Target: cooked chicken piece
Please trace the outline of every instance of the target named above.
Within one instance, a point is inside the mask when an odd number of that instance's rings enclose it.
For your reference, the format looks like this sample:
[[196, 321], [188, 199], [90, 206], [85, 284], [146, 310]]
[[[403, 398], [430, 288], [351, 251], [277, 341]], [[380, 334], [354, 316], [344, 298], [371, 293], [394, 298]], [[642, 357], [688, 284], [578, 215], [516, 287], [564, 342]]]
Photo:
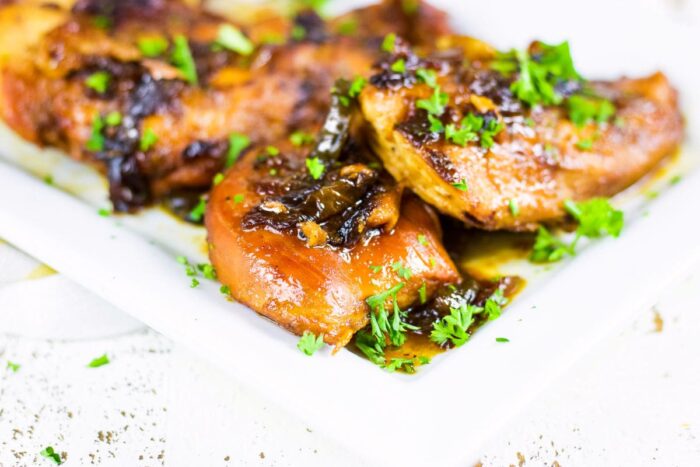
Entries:
[[[370, 296], [384, 292], [400, 283], [405, 283], [397, 295], [398, 306], [406, 307], [417, 302], [421, 293], [428, 298], [442, 285], [459, 282], [459, 274], [442, 246], [440, 225], [432, 209], [412, 195], [401, 198], [392, 182], [380, 181], [377, 173], [363, 164], [346, 165], [318, 181], [298, 176], [304, 174], [304, 153], [281, 141], [279, 155], [270, 158], [264, 150], [257, 154], [250, 152], [229, 171], [225, 179], [212, 190], [206, 217], [211, 259], [220, 281], [229, 287], [234, 298], [297, 334], [310, 331], [317, 335], [323, 333], [325, 342], [338, 348], [344, 346], [356, 332], [368, 324], [369, 308], [365, 301]], [[401, 277], [396, 273], [399, 266], [411, 272]]]
[[[379, 39], [372, 35], [334, 36], [319, 17], [311, 12], [302, 12], [293, 20], [278, 18], [257, 24], [237, 25], [244, 34], [259, 42], [248, 56], [217, 45], [221, 27], [231, 22], [175, 0], [79, 0], [70, 12], [53, 7], [11, 6], [0, 8], [0, 118], [25, 139], [39, 144], [58, 147], [105, 172], [109, 178], [111, 197], [117, 211], [128, 211], [180, 190], [206, 190], [215, 174], [224, 168], [230, 133], [240, 133], [259, 143], [277, 140], [299, 128], [322, 121], [328, 104], [329, 90], [336, 78], [366, 74], [377, 57]], [[444, 21], [426, 6], [410, 18], [432, 30], [444, 29], [444, 24], [431, 26], [427, 22]], [[357, 13], [358, 24], [375, 23], [373, 8]], [[8, 40], [12, 37], [30, 38], [18, 47]], [[294, 25], [304, 33], [289, 38]], [[16, 22], [17, 15], [38, 20]], [[264, 44], [281, 40], [283, 44]], [[381, 11], [386, 14], [389, 3]]]
[[[442, 212], [480, 229], [532, 231], [541, 223], [557, 221], [564, 217], [563, 201], [613, 195], [632, 184], [678, 148], [683, 136], [683, 125], [674, 90], [664, 75], [658, 73], [643, 79], [622, 79], [611, 82], [582, 82], [578, 79], [560, 80], [553, 89], [560, 94], [561, 105], [528, 105], [516, 97], [515, 75], [507, 76], [490, 68], [489, 63], [496, 55], [494, 50], [478, 41], [452, 39], [449, 43], [464, 49], [443, 51], [441, 58], [420, 60], [408, 48], [397, 46], [397, 52], [384, 60], [381, 72], [374, 76], [359, 98], [363, 112], [373, 131], [373, 143], [386, 168], [395, 178]], [[416, 69], [436, 71], [436, 90], [416, 77]], [[392, 72], [387, 65], [401, 58], [406, 62], [406, 73]], [[462, 65], [465, 54], [469, 59], [470, 65]], [[576, 107], [572, 112], [575, 124], [566, 108]]]

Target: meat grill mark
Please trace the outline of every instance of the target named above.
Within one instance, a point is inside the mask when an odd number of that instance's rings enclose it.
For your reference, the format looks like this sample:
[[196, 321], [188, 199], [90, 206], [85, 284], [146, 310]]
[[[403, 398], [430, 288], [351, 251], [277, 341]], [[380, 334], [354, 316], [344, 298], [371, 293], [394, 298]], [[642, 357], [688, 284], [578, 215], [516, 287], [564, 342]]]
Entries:
[[456, 174], [456, 169], [449, 157], [446, 156], [442, 151], [435, 149], [428, 149], [426, 159], [429, 164], [441, 178], [447, 182], [453, 183], [458, 181]]

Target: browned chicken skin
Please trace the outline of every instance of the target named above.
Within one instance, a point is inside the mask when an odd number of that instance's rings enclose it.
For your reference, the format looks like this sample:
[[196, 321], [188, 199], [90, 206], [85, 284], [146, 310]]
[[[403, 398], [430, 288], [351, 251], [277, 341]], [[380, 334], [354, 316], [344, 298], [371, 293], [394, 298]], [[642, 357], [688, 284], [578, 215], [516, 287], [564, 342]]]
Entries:
[[[535, 106], [530, 108], [516, 99], [510, 89], [511, 81], [488, 67], [489, 48], [483, 44], [470, 42], [467, 50], [451, 56], [449, 60], [426, 62], [425, 67], [439, 70], [437, 84], [447, 96], [446, 108], [441, 124], [459, 126], [463, 117], [470, 113], [503, 126], [491, 147], [485, 147], [476, 137], [462, 146], [431, 130], [427, 110], [418, 108], [417, 101], [431, 98], [434, 89], [413, 79], [411, 70], [406, 73], [407, 85], [386, 83], [387, 71], [382, 72], [373, 79], [376, 85], [366, 87], [360, 98], [364, 115], [373, 128], [373, 142], [387, 169], [400, 183], [404, 183], [431, 205], [471, 226], [489, 230], [535, 230], [539, 224], [560, 220], [565, 214], [563, 202], [569, 198], [576, 201], [598, 196], [610, 196], [631, 185], [678, 148], [683, 137], [683, 124], [674, 89], [661, 73], [640, 79], [623, 79], [612, 82], [593, 82], [587, 84], [596, 94], [609, 100], [616, 108], [615, 118], [602, 123], [589, 122], [579, 127], [570, 120], [564, 106]], [[472, 60], [470, 65], [455, 65], [456, 56]]]

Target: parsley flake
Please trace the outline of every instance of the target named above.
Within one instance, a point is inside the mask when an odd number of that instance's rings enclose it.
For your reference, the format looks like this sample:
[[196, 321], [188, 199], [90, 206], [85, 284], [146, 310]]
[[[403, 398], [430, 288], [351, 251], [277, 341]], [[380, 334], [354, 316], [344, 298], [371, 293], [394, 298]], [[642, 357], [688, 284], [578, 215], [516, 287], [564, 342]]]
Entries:
[[580, 150], [585, 151], [587, 151], [591, 149], [593, 145], [593, 141], [590, 137], [585, 139], [579, 140], [579, 141], [575, 143], [575, 147]]
[[[400, 346], [405, 343], [406, 337], [405, 332], [408, 330], [414, 330], [418, 328], [403, 321], [406, 313], [399, 308], [397, 300], [397, 293], [406, 285], [402, 282], [384, 292], [377, 294], [366, 299], [367, 303], [373, 311], [370, 314], [370, 323], [373, 337], [384, 346], [387, 335], [392, 345], [396, 346]], [[391, 300], [393, 304], [393, 312], [390, 318], [386, 310], [385, 305], [388, 300]]]
[[96, 114], [93, 119], [92, 124], [91, 135], [86, 144], [86, 149], [93, 152], [98, 152], [104, 150], [104, 136], [102, 135], [102, 131], [104, 127], [104, 122], [100, 115]]
[[200, 222], [204, 215], [206, 210], [207, 198], [201, 195], [196, 206], [189, 212], [188, 216], [192, 221], [196, 222]]
[[231, 167], [236, 161], [242, 153], [250, 144], [250, 139], [245, 135], [237, 133], [232, 133], [229, 137], [229, 149], [227, 155], [225, 166], [227, 168]]
[[449, 98], [447, 94], [442, 92], [439, 86], [436, 86], [433, 93], [429, 99], [419, 99], [416, 103], [416, 107], [425, 110], [430, 114], [436, 116], [442, 115], [445, 111], [445, 106], [447, 105]]
[[467, 142], [478, 140], [478, 131], [482, 129], [484, 124], [484, 118], [470, 113], [463, 118], [458, 128], [453, 124], [448, 124], [445, 128], [445, 136], [447, 140], [464, 147]]
[[56, 465], [60, 465], [62, 464], [62, 460], [60, 455], [59, 454], [55, 452], [54, 448], [52, 446], [48, 446], [38, 453], [43, 457], [49, 459], [51, 459]]
[[423, 68], [419, 68], [421, 69], [416, 70], [416, 75], [420, 81], [424, 82], [427, 85], [432, 88], [437, 87], [437, 74], [435, 70]]
[[312, 332], [308, 331], [304, 331], [303, 335], [302, 335], [297, 344], [297, 348], [303, 353], [308, 356], [311, 356], [325, 344], [323, 339], [324, 335], [323, 333], [316, 337]]
[[111, 79], [111, 75], [105, 71], [98, 71], [88, 76], [85, 82], [86, 86], [100, 94], [104, 94], [107, 90]]
[[233, 198], [234, 204], [239, 204], [243, 202], [244, 200], [244, 194], [235, 194]]
[[139, 145], [139, 149], [143, 152], [150, 150], [156, 143], [159, 139], [156, 133], [150, 128], [146, 128], [143, 132], [140, 139]]
[[385, 36], [381, 45], [381, 50], [387, 52], [391, 53], [394, 51], [396, 39], [396, 34], [394, 33], [390, 33]]
[[412, 271], [408, 268], [404, 267], [401, 262], [395, 262], [392, 266], [392, 270], [397, 273], [398, 276], [405, 280], [409, 280], [412, 275]]
[[214, 268], [211, 264], [207, 263], [197, 264], [197, 269], [201, 272], [204, 277], [211, 280], [216, 280], [217, 277], [216, 272]]
[[21, 365], [10, 361], [8, 361], [7, 364], [7, 369], [8, 369], [15, 373], [21, 368]]
[[219, 26], [216, 42], [220, 46], [240, 54], [241, 55], [250, 55], [254, 50], [255, 46], [239, 29], [229, 24]]
[[112, 213], [110, 209], [106, 208], [100, 208], [98, 211], [98, 215], [102, 217], [109, 217], [111, 214]]
[[591, 122], [601, 124], [606, 122], [614, 116], [616, 109], [612, 102], [606, 99], [590, 97], [581, 95], [574, 95], [568, 98], [567, 104], [570, 120], [578, 127], [582, 127]]
[[503, 337], [496, 337], [496, 342], [501, 343], [507, 343], [511, 341], [507, 338]]
[[92, 368], [97, 368], [106, 365], [110, 363], [110, 360], [107, 354], [103, 354], [103, 355], [94, 359], [89, 363], [88, 363], [87, 367]]
[[313, 135], [306, 133], [302, 131], [296, 131], [290, 135], [289, 140], [293, 145], [298, 147], [303, 146], [308, 144], [312, 144], [315, 142], [315, 138]]
[[325, 166], [318, 157], [306, 158], [306, 166], [312, 178], [316, 180], [320, 179], [323, 175], [325, 171]]
[[462, 179], [462, 180], [456, 183], [454, 183], [451, 185], [461, 191], [466, 192], [468, 189], [468, 185], [465, 179]]
[[400, 58], [393, 63], [390, 68], [394, 72], [403, 74], [406, 70], [406, 64], [404, 59]]
[[355, 34], [358, 28], [358, 22], [355, 18], [350, 18], [340, 23], [338, 27], [338, 32], [340, 35], [349, 36]]
[[458, 347], [467, 342], [470, 336], [468, 331], [474, 322], [474, 315], [483, 312], [483, 308], [469, 304], [463, 304], [457, 308], [450, 308], [450, 314], [442, 318], [433, 324], [433, 329], [429, 338], [434, 342], [440, 345], [444, 345], [449, 341], [453, 346]]
[[108, 126], [113, 126], [111, 127], [118, 126], [122, 121], [122, 115], [120, 112], [116, 111], [112, 111], [105, 116], [104, 121]]
[[420, 304], [425, 304], [427, 301], [427, 285], [424, 281], [418, 291], [419, 293]]
[[229, 286], [227, 285], [222, 285], [219, 290], [220, 290], [220, 293], [228, 297], [232, 296], [231, 295], [231, 290]]
[[163, 55], [168, 48], [169, 44], [168, 40], [162, 37], [145, 37], [141, 38], [137, 41], [137, 45], [142, 55], [149, 58], [154, 58]]
[[212, 181], [213, 185], [216, 186], [220, 184], [224, 179], [224, 174], [220, 173], [217, 173], [214, 177]]
[[509, 209], [513, 217], [518, 217], [520, 212], [520, 209], [518, 205], [517, 200], [513, 199], [509, 199], [508, 204]]
[[187, 82], [193, 85], [198, 84], [198, 79], [196, 66], [186, 37], [182, 35], [177, 35], [174, 39], [171, 61], [174, 66], [180, 70]]
[[417, 239], [418, 241], [421, 245], [426, 246], [428, 245], [428, 241], [426, 235], [422, 234], [418, 234]]
[[350, 98], [354, 98], [358, 96], [365, 87], [367, 82], [365, 78], [361, 77], [356, 77], [352, 82], [348, 90], [348, 95]]

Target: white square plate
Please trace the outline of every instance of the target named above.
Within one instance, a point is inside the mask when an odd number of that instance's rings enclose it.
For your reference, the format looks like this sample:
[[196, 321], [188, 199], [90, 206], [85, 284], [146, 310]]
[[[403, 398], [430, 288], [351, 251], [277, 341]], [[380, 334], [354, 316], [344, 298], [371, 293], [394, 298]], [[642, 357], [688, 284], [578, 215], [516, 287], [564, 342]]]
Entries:
[[[652, 303], [660, 291], [700, 258], [700, 218], [694, 204], [700, 199], [700, 177], [694, 172], [645, 207], [638, 196], [624, 203], [628, 221], [621, 237], [590, 244], [578, 257], [541, 273], [542, 277], [526, 288], [499, 320], [482, 328], [466, 346], [439, 357], [415, 375], [388, 374], [345, 350], [332, 358], [328, 352], [309, 359], [295, 349], [296, 338], [238, 304], [224, 301], [213, 282], [192, 290], [174, 256], [182, 254], [204, 262], [204, 229], [184, 225], [155, 208], [136, 216], [105, 218], [97, 216], [95, 206], [106, 205], [105, 182], [92, 171], [51, 150], [41, 151], [19, 139], [4, 128], [0, 132], [0, 152], [9, 163], [0, 162], [0, 235], [169, 337], [184, 344], [308, 422], [370, 460], [390, 465], [461, 465], [474, 460], [481, 442], [590, 346], [633, 313]], [[700, 43], [697, 8], [689, 2], [598, 0], [584, 2], [495, 0], [488, 2], [443, 0], [435, 3], [450, 11], [457, 30], [485, 39], [502, 48], [523, 47], [534, 37], [553, 42], [570, 39], [579, 70], [586, 76], [638, 75], [661, 68], [681, 90], [690, 137], [682, 159], [693, 160], [691, 146], [698, 141], [698, 87], [695, 82], [700, 73], [696, 51], [687, 48]], [[63, 192], [41, 182], [41, 176], [51, 172]], [[510, 344], [495, 344], [496, 336], [508, 336]], [[341, 9], [353, 7], [357, 2], [342, 2]]]

